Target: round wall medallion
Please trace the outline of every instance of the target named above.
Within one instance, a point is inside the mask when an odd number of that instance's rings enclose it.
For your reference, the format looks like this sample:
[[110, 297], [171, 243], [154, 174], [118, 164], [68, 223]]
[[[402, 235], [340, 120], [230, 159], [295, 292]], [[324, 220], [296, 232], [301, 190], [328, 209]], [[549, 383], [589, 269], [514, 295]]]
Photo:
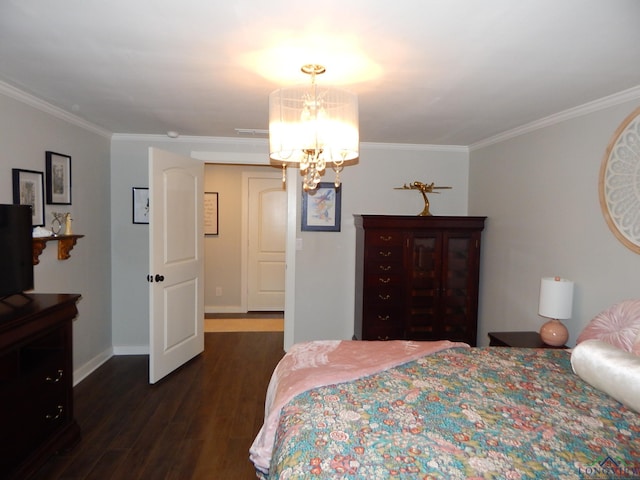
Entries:
[[636, 253], [640, 253], [640, 108], [638, 108], [622, 122], [614, 134], [607, 148], [600, 171], [599, 182], [599, 194], [601, 207], [607, 224], [616, 237], [627, 247]]

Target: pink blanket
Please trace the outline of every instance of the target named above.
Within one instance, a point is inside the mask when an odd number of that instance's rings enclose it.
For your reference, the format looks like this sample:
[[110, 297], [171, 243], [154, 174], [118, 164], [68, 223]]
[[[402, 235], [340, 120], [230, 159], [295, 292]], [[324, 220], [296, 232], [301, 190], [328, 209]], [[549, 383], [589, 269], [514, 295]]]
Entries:
[[258, 470], [267, 474], [269, 467], [281, 409], [295, 396], [312, 388], [336, 384], [367, 376], [435, 352], [454, 347], [470, 347], [466, 344], [446, 341], [427, 342], [399, 341], [319, 341], [300, 343], [293, 346], [275, 368], [267, 392], [265, 404], [265, 421], [250, 449], [250, 459]]

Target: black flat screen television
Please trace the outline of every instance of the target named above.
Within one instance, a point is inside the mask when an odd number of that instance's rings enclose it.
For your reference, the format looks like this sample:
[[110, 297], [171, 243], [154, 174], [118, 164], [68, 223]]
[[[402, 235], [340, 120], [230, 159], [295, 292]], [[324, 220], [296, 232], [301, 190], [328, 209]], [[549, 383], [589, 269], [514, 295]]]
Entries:
[[29, 290], [33, 289], [34, 283], [32, 228], [32, 220], [31, 205], [14, 205], [0, 204], [0, 299]]

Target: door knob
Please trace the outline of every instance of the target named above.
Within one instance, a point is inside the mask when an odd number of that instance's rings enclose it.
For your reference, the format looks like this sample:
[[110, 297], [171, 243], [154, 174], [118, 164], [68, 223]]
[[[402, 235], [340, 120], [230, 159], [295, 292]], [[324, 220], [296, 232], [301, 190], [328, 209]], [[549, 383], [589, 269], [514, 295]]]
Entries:
[[155, 280], [156, 282], [160, 282], [164, 281], [164, 276], [162, 275], [156, 274], [155, 276]]

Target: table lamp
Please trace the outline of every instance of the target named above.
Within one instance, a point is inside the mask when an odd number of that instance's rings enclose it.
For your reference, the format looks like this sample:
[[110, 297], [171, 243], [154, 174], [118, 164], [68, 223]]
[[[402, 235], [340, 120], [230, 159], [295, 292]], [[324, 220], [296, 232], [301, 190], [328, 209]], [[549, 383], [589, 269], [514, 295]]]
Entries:
[[540, 328], [540, 335], [543, 342], [552, 346], [561, 346], [565, 344], [569, 337], [568, 329], [562, 324], [561, 319], [571, 319], [572, 310], [574, 282], [557, 276], [555, 277], [546, 277], [541, 279], [539, 301], [539, 315], [551, 319]]

